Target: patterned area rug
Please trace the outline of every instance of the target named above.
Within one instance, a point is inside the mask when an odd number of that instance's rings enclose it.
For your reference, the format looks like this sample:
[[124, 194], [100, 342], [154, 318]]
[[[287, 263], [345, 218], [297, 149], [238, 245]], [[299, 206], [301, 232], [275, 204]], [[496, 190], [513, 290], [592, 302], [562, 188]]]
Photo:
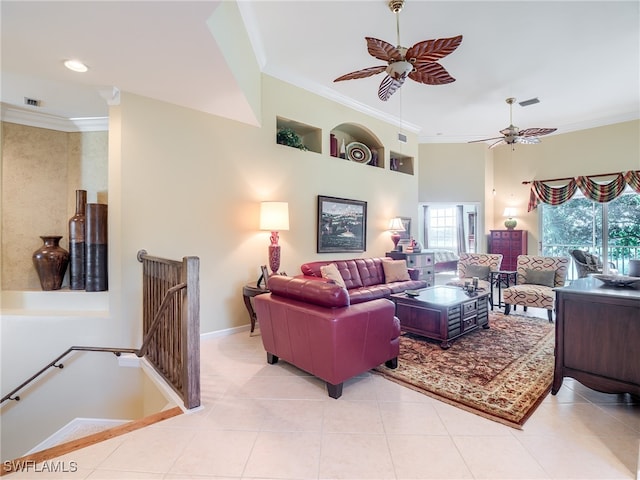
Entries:
[[550, 390], [553, 377], [554, 359], [555, 325], [543, 319], [490, 312], [489, 329], [479, 329], [453, 341], [451, 347], [446, 350], [441, 349], [438, 342], [405, 332], [401, 335], [398, 368], [393, 370], [382, 365], [373, 371], [395, 382], [482, 416], [515, 428], [521, 428]]

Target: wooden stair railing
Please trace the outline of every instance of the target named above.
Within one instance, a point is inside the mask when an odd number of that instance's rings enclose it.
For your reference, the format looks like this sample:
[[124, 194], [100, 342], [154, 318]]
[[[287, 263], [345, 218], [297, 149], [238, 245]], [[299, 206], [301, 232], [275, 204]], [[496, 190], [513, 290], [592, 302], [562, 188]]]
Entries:
[[137, 257], [143, 264], [143, 341], [140, 349], [81, 346], [72, 346], [39, 371], [10, 392], [2, 397], [0, 404], [8, 400], [20, 401], [20, 397], [16, 394], [50, 368], [64, 368], [64, 364], [58, 362], [74, 351], [109, 352], [119, 356], [123, 353], [131, 353], [141, 357], [145, 356], [154, 367], [182, 398], [186, 408], [191, 409], [200, 406], [199, 292], [199, 257], [184, 257], [181, 262], [148, 256], [144, 250], [139, 250]]

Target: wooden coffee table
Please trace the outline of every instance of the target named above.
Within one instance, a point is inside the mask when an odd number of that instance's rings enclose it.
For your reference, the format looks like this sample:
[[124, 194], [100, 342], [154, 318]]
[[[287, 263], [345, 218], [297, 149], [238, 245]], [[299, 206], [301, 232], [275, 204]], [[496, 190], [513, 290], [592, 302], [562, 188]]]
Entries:
[[469, 295], [459, 287], [449, 286], [436, 286], [420, 290], [419, 296], [411, 297], [405, 293], [393, 294], [389, 296], [396, 303], [396, 315], [400, 321], [402, 330], [413, 333], [432, 339], [441, 341], [441, 348], [446, 349], [450, 347], [452, 340], [480, 327], [489, 328], [488, 321], [488, 300], [490, 295], [489, 291], [479, 291]]

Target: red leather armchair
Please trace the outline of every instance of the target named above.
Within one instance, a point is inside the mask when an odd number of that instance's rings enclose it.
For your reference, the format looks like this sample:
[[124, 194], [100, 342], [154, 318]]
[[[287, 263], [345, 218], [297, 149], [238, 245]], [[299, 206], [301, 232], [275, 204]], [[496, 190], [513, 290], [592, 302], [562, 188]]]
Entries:
[[326, 382], [329, 397], [337, 398], [341, 396], [344, 381], [384, 363], [391, 368], [396, 368], [399, 349], [400, 323], [396, 317], [394, 304], [388, 299], [377, 299], [350, 306], [347, 290], [336, 284], [275, 275], [268, 280], [271, 293], [255, 297], [254, 301], [263, 344], [266, 351], [268, 364], [274, 364], [280, 358]]

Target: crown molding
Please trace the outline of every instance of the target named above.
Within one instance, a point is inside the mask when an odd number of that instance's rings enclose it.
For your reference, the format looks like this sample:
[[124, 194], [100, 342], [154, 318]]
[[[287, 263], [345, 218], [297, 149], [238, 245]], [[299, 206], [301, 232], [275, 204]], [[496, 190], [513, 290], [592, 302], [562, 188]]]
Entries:
[[1, 106], [1, 117], [2, 121], [35, 127], [67, 132], [80, 132], [103, 131], [108, 131], [108, 117], [67, 118], [63, 117], [29, 110], [2, 103]]

